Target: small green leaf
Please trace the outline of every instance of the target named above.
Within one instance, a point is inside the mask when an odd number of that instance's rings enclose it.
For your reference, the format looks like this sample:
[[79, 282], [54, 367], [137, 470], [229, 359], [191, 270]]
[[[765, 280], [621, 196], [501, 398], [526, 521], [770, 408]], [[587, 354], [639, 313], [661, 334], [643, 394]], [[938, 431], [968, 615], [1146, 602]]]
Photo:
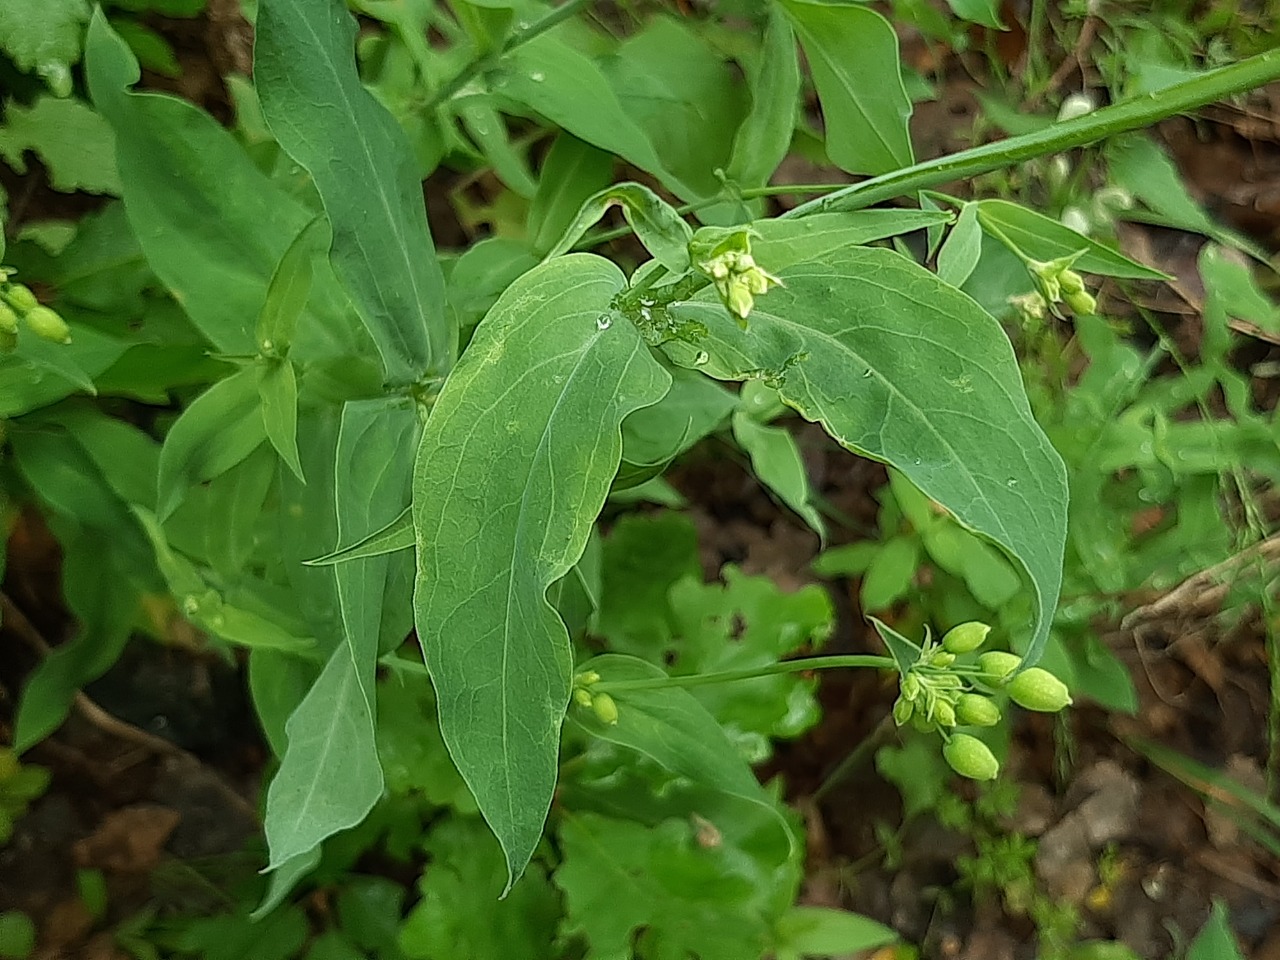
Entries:
[[868, 950], [896, 941], [898, 937], [895, 931], [861, 915], [845, 911], [818, 907], [794, 906], [778, 920], [775, 926], [775, 936], [779, 948], [809, 957], [836, 957]]
[[947, 0], [949, 7], [959, 18], [984, 26], [1001, 30], [1005, 29], [1000, 19], [1000, 12], [1001, 0]]
[[978, 219], [978, 206], [973, 203], [965, 203], [962, 208], [959, 216], [937, 254], [937, 274], [944, 282], [960, 288], [976, 268], [981, 253], [982, 231]]
[[795, 129], [797, 108], [800, 99], [801, 79], [794, 34], [781, 8], [770, 6], [761, 46], [748, 63], [748, 83], [751, 94], [751, 106], [736, 133], [726, 173], [729, 179], [744, 187], [762, 186], [767, 183], [789, 150]]
[[674, 209], [647, 187], [637, 183], [624, 183], [608, 187], [586, 200], [560, 239], [545, 255], [547, 260], [564, 254], [571, 250], [592, 226], [600, 220], [611, 206], [618, 205], [638, 238], [655, 258], [672, 273], [683, 273], [690, 264], [688, 244], [693, 235], [692, 229]]
[[36, 928], [34, 922], [23, 912], [10, 910], [0, 914], [0, 958], [7, 960], [24, 960], [33, 953], [36, 945]]
[[1231, 928], [1227, 910], [1221, 901], [1215, 899], [1210, 916], [1201, 930], [1187, 951], [1186, 960], [1243, 960], [1243, 956]]
[[512, 143], [502, 116], [487, 97], [473, 96], [460, 101], [457, 108], [465, 128], [500, 180], [518, 196], [529, 198], [533, 197], [537, 188], [526, 159]]
[[274, 269], [266, 291], [266, 298], [258, 315], [256, 330], [257, 347], [260, 352], [283, 355], [288, 349], [299, 317], [305, 309], [312, 285], [312, 262], [320, 248], [328, 227], [323, 217], [317, 216], [299, 231]]
[[856, 4], [821, 2], [810, 0], [782, 0], [782, 7], [790, 17], [807, 56], [822, 107], [826, 133], [828, 155], [835, 164], [850, 173], [879, 174], [898, 170], [914, 162], [907, 124], [912, 107], [901, 78], [897, 36], [889, 22], [869, 7]]
[[825, 523], [813, 503], [813, 494], [800, 452], [790, 432], [783, 428], [761, 424], [744, 412], [740, 411], [733, 415], [732, 424], [734, 438], [750, 458], [753, 470], [759, 480], [803, 520], [825, 541]]
[[411, 508], [406, 508], [402, 513], [382, 528], [372, 533], [355, 543], [328, 554], [305, 562], [311, 566], [326, 566], [353, 560], [370, 558], [413, 547], [415, 539]]
[[254, 75], [265, 119], [283, 148], [312, 175], [334, 233], [329, 259], [374, 340], [390, 382], [412, 383], [432, 370], [447, 370], [451, 360], [451, 334], [444, 316], [444, 283], [426, 220], [421, 187], [407, 139], [396, 121], [360, 82], [354, 59], [356, 24], [342, 0], [261, 0], [255, 31]]
[[50, 185], [57, 190], [65, 192], [83, 191], [91, 193], [120, 195], [122, 188], [116, 167], [114, 138], [111, 128], [103, 118], [82, 101], [41, 96], [28, 108], [14, 101], [6, 107], [4, 127], [0, 127], [0, 155], [19, 175], [28, 171], [22, 154], [29, 149], [38, 154], [48, 173]]
[[267, 436], [263, 416], [259, 409], [259, 395], [256, 370], [247, 368], [216, 383], [193, 401], [168, 431], [160, 456], [158, 470], [158, 514], [162, 520], [171, 515], [185, 497], [190, 486], [213, 478], [239, 463], [255, 450]]
[[[84, 25], [90, 18], [90, 6], [87, 0], [7, 0], [0, 8], [0, 45], [12, 58], [20, 70], [44, 73], [52, 66], [60, 65], [63, 70], [79, 60]], [[67, 92], [71, 89], [68, 77]]]
[[1164, 280], [1170, 279], [1166, 274], [1138, 263], [1069, 228], [1057, 221], [1019, 205], [1004, 200], [982, 200], [975, 203], [978, 219], [984, 229], [1002, 242], [1012, 244], [1024, 254], [1036, 260], [1047, 261], [1085, 251], [1074, 263], [1074, 268], [1097, 275], [1127, 278]]
[[262, 403], [262, 414], [266, 435], [281, 458], [301, 481], [303, 477], [297, 446], [297, 411], [298, 391], [295, 373], [291, 360], [266, 360], [256, 367], [259, 393]]
[[883, 640], [898, 669], [899, 674], [906, 675], [919, 659], [921, 648], [888, 625], [874, 617], [868, 617], [869, 621]]
[[565, 232], [589, 197], [606, 188], [612, 179], [613, 159], [611, 155], [565, 132], [560, 132], [543, 162], [537, 189], [531, 202], [528, 220], [528, 233], [533, 249], [540, 254], [545, 254]]
[[861, 605], [864, 611], [876, 611], [885, 609], [906, 595], [910, 589], [920, 565], [920, 539], [913, 535], [892, 537], [884, 543], [869, 564], [863, 579], [860, 594]]
[[650, 354], [635, 328], [608, 306], [626, 282], [616, 267], [601, 258], [580, 254], [553, 259], [517, 279], [485, 318], [434, 405], [419, 448], [412, 495], [419, 567], [414, 602], [418, 635], [439, 699], [441, 731], [454, 759], [506, 854], [511, 883], [519, 876], [539, 839], [556, 783], [559, 729], [569, 699], [571, 663], [567, 630], [547, 600], [547, 589], [579, 560], [621, 458], [621, 421], [632, 411], [659, 401], [670, 386], [670, 377]]
[[752, 255], [766, 269], [775, 273], [793, 265], [823, 258], [842, 249], [951, 222], [952, 214], [943, 211], [891, 210], [874, 210], [815, 214], [804, 218], [757, 220], [750, 225], [756, 235], [752, 240]]

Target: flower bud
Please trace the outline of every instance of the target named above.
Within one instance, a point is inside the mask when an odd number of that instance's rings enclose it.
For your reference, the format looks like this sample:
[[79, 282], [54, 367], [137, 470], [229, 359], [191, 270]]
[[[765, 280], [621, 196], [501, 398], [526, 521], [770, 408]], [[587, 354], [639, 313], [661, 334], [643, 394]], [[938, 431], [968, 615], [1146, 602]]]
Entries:
[[14, 310], [23, 315], [38, 306], [39, 302], [30, 289], [21, 284], [10, 284], [3, 291], [4, 298]]
[[955, 654], [944, 649], [939, 649], [932, 654], [929, 662], [932, 667], [945, 668], [950, 666], [954, 663], [956, 658]]
[[2, 301], [0, 301], [0, 332], [11, 334], [16, 334], [18, 330], [18, 315], [10, 306]]
[[1007, 686], [1010, 697], [1017, 703], [1027, 709], [1042, 712], [1058, 712], [1073, 702], [1065, 683], [1043, 668], [1029, 668], [1012, 679]]
[[940, 727], [949, 728], [956, 726], [956, 713], [955, 709], [949, 701], [939, 699], [934, 705], [933, 719]]
[[29, 329], [40, 338], [56, 343], [66, 344], [71, 342], [70, 328], [65, 321], [53, 310], [44, 306], [36, 306], [25, 314], [24, 320]]
[[945, 634], [942, 640], [942, 646], [950, 653], [959, 655], [974, 651], [984, 644], [991, 629], [989, 625], [976, 621], [971, 621], [955, 626]]
[[595, 671], [585, 671], [574, 676], [574, 683], [579, 686], [588, 687], [593, 685], [601, 680], [599, 673]]
[[1064, 301], [1076, 315], [1091, 315], [1095, 313], [1097, 308], [1096, 298], [1086, 291], [1082, 290], [1077, 292], [1067, 293], [1064, 297]]
[[903, 698], [909, 701], [913, 701], [920, 696], [922, 689], [919, 677], [913, 672], [909, 672], [900, 680], [900, 690]]
[[893, 717], [894, 721], [897, 726], [902, 726], [910, 720], [914, 712], [914, 705], [911, 701], [900, 696], [894, 703], [893, 712]]
[[1022, 658], [1014, 654], [1001, 651], [991, 651], [980, 656], [978, 660], [982, 680], [992, 685], [999, 686], [1003, 685], [1022, 663]]
[[953, 735], [943, 748], [944, 758], [954, 771], [964, 777], [975, 780], [993, 780], [999, 772], [999, 764], [991, 750], [981, 741], [971, 735], [960, 733]]
[[608, 725], [615, 725], [618, 721], [619, 712], [616, 703], [608, 693], [598, 693], [591, 697], [591, 707], [599, 720]]
[[960, 725], [968, 726], [987, 727], [996, 725], [1000, 719], [1000, 712], [996, 705], [990, 698], [974, 693], [964, 693], [958, 699], [955, 710], [957, 721]]
[[573, 689], [573, 699], [576, 704], [584, 708], [591, 708], [593, 701], [591, 694], [587, 690], [580, 688]]

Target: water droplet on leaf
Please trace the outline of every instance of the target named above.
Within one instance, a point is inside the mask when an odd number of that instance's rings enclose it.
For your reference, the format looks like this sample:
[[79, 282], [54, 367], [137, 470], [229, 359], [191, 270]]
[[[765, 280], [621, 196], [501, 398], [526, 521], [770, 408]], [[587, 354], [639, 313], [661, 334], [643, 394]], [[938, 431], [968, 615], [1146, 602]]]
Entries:
[[530, 74], [530, 79], [534, 82], [541, 82], [545, 80], [545, 76], [541, 71], [536, 71]]
[[695, 365], [705, 365], [709, 360], [709, 354], [705, 351], [699, 351], [693, 361]]
[[607, 314], [602, 314], [596, 318], [596, 325], [597, 329], [602, 331], [608, 329], [611, 325], [611, 317]]

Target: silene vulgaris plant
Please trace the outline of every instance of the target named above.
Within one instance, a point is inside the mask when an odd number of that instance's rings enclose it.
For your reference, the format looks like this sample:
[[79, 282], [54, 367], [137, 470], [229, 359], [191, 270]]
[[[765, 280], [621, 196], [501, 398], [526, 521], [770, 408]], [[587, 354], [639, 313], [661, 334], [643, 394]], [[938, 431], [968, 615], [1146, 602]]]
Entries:
[[[1095, 142], [1280, 76], [1280, 55], [1268, 54], [1009, 140], [916, 164], [893, 29], [867, 6], [799, 0], [740, 3], [733, 25], [709, 22], [715, 45], [673, 17], [657, 15], [620, 41], [581, 16], [588, 4], [452, 3], [447, 46], [427, 44], [428, 5], [361, 0], [354, 5], [376, 29], [357, 40], [357, 22], [341, 0], [258, 0], [252, 80], [231, 84], [239, 119], [229, 131], [187, 101], [141, 89], [135, 56], [98, 11], [85, 39], [86, 91], [113, 134], [122, 195], [49, 262], [12, 254], [0, 316], [10, 388], [5, 400], [15, 469], [54, 515], [70, 568], [117, 571], [129, 597], [170, 594], [177, 613], [218, 641], [246, 648], [253, 699], [277, 763], [264, 804], [271, 908], [316, 866], [325, 840], [362, 822], [383, 796], [395, 765], [383, 740], [392, 692], [420, 690], [410, 737], [443, 740], [438, 783], [462, 777], [443, 804], [478, 813], [499, 843], [509, 892], [536, 856], [567, 893], [571, 917], [604, 942], [572, 864], [599, 851], [628, 864], [601, 824], [700, 818], [782, 871], [758, 916], [781, 918], [799, 886], [800, 840], [795, 819], [750, 769], [774, 735], [793, 735], [813, 720], [812, 671], [858, 667], [898, 673], [894, 722], [937, 733], [949, 765], [971, 779], [994, 778], [999, 764], [982, 737], [1007, 702], [1054, 712], [1071, 702], [1065, 686], [1039, 667], [1060, 587], [1068, 498], [1064, 466], [1032, 416], [1009, 339], [964, 287], [985, 249], [1009, 253], [1028, 270], [1046, 310], [1094, 312], [1090, 276], [1159, 280], [1162, 275], [1037, 212], [1002, 200], [963, 201], [934, 191], [940, 184]], [[683, 527], [643, 540], [640, 521], [597, 529], [605, 505], [665, 498], [661, 474], [684, 450], [725, 424], [775, 495], [822, 534], [791, 436], [768, 422], [787, 409], [821, 425], [848, 452], [888, 464], [964, 528], [999, 548], [1018, 568], [1032, 610], [1025, 634], [1006, 638], [1016, 653], [987, 649], [987, 627], [969, 622], [917, 643], [876, 622], [888, 655], [790, 657], [824, 639], [829, 611], [747, 662], [726, 642], [698, 648], [697, 631], [749, 607], [764, 622], [782, 601], [727, 567], [725, 591], [670, 578], [655, 592], [639, 556], [683, 544]], [[421, 182], [448, 157], [482, 157], [519, 202], [521, 230], [439, 254], [427, 225]], [[803, 85], [817, 87], [830, 161], [867, 179], [765, 218], [771, 178], [792, 144]], [[111, 661], [109, 652], [66, 682], [66, 658], [36, 671], [17, 720], [19, 750], [48, 733], [66, 712], [72, 691]], [[147, 403], [187, 400], [151, 433], [64, 398], [90, 389]], [[133, 255], [139, 279], [128, 289], [94, 287], [71, 267], [99, 244]], [[608, 210], [617, 208], [649, 259], [624, 265], [598, 254]], [[664, 113], [644, 91], [667, 76], [701, 76], [696, 110]], [[83, 516], [57, 496], [58, 463], [73, 463], [100, 505]], [[113, 614], [104, 649], [120, 648], [132, 619]], [[759, 941], [787, 954], [781, 919]], [[39, 280], [57, 293], [41, 307], [23, 284]], [[527, 145], [551, 140], [534, 175]], [[139, 317], [143, 333], [120, 333], [118, 316]]]

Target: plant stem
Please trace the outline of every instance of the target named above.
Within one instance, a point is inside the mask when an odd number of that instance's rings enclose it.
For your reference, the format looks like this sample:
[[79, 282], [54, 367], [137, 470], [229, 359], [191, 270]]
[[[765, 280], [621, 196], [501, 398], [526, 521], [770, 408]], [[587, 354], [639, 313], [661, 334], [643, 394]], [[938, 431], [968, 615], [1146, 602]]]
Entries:
[[748, 668], [710, 673], [637, 680], [617, 681], [601, 680], [590, 688], [592, 692], [606, 692], [635, 691], [664, 688], [669, 686], [690, 687], [752, 679], [769, 676], [815, 670], [841, 668], [858, 668], [897, 669], [891, 657], [872, 655], [834, 655], [785, 661], [762, 667]]
[[1143, 96], [1126, 100], [1074, 119], [1055, 124], [1045, 130], [991, 143], [875, 177], [801, 205], [783, 214], [781, 218], [795, 218], [821, 212], [851, 211], [953, 180], [965, 179], [1038, 157], [1092, 144], [1101, 140], [1150, 125], [1158, 121], [1280, 79], [1280, 48], [1260, 54]]
[[838, 766], [830, 772], [812, 795], [815, 801], [820, 800], [835, 787], [871, 759], [876, 750], [885, 744], [896, 729], [892, 715], [886, 714], [868, 736], [862, 740], [854, 750], [844, 758]]
[[451, 98], [479, 74], [497, 64], [505, 56], [571, 17], [588, 5], [592, 0], [568, 0], [537, 21], [512, 34], [498, 51], [479, 57], [472, 61], [431, 96], [423, 107], [429, 113]]

